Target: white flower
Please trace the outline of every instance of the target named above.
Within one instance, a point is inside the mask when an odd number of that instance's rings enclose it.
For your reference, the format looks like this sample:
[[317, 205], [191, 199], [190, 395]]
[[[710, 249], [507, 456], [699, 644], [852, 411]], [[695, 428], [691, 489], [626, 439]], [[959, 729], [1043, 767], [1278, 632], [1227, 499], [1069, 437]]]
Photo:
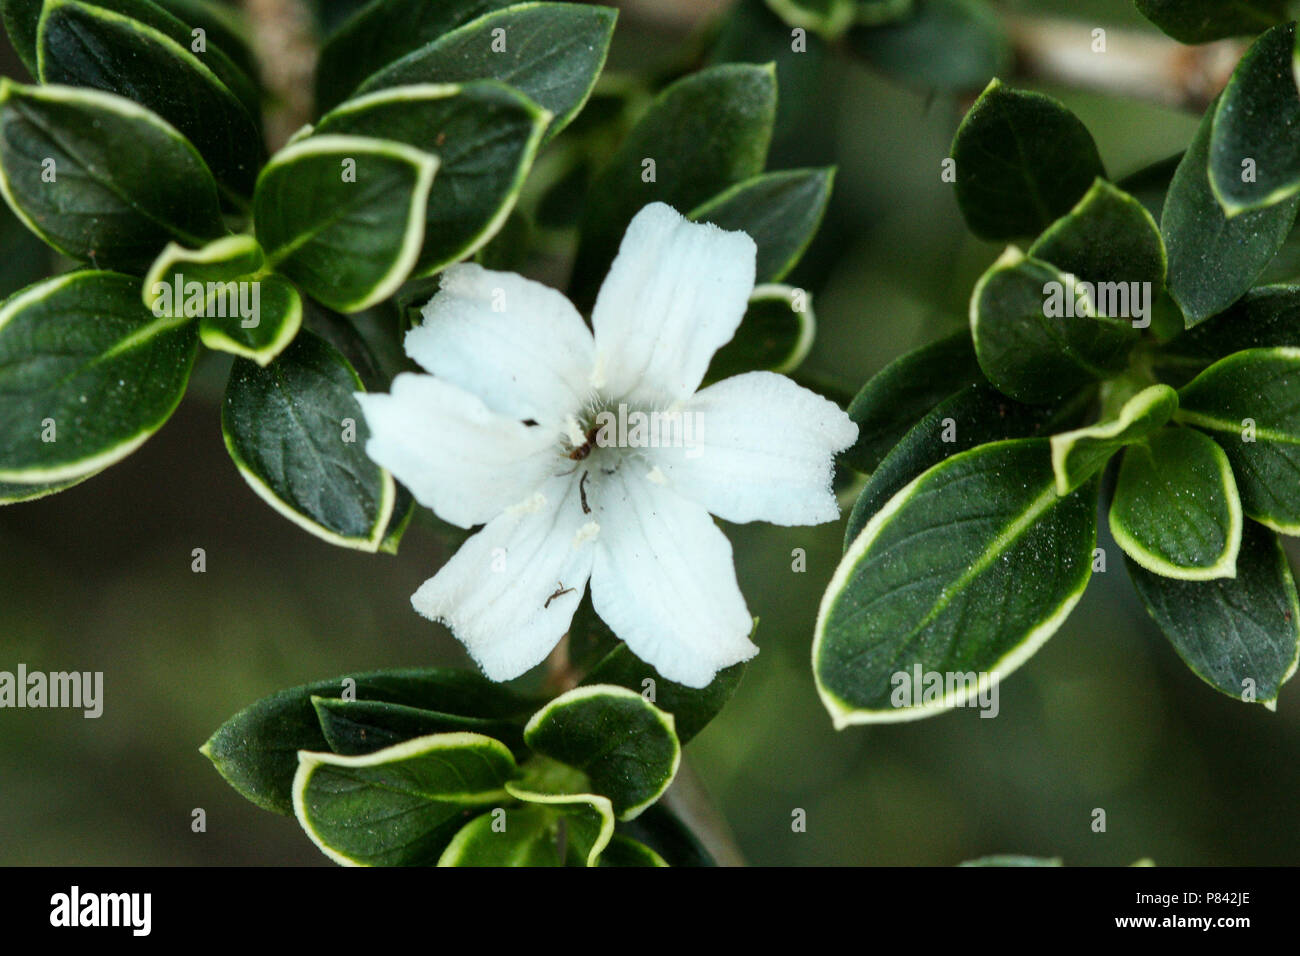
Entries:
[[[831, 488], [833, 454], [854, 442], [858, 429], [836, 405], [775, 373], [749, 372], [696, 391], [716, 350], [734, 336], [754, 284], [756, 246], [748, 235], [690, 222], [663, 203], [644, 207], [630, 225], [593, 309], [592, 332], [565, 296], [532, 280], [467, 264], [448, 267], [419, 324], [404, 339], [407, 353], [432, 374], [399, 374], [389, 394], [358, 395], [371, 434], [365, 450], [440, 518], [463, 528], [485, 524], [411, 599], [418, 613], [447, 624], [490, 678], [507, 681], [540, 663], [565, 634], [589, 580], [595, 610], [632, 651], [670, 680], [701, 688], [720, 670], [758, 653], [749, 639], [752, 619], [736, 581], [731, 545], [710, 517], [791, 525], [823, 523], [839, 516]], [[616, 447], [596, 439], [599, 413], [616, 413], [620, 404], [635, 412], [677, 412], [701, 424], [693, 447]]]

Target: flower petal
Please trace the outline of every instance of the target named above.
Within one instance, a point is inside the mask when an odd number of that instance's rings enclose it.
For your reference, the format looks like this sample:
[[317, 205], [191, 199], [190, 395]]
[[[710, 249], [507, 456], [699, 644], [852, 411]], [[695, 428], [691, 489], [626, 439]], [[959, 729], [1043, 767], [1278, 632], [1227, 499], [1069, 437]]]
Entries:
[[734, 376], [703, 389], [680, 406], [683, 416], [678, 447], [647, 448], [646, 458], [661, 471], [670, 487], [726, 520], [738, 523], [760, 520], [780, 525], [813, 525], [836, 519], [840, 512], [831, 487], [835, 454], [854, 443], [859, 428], [837, 405], [781, 375], [760, 371]]
[[427, 375], [402, 372], [393, 381], [390, 394], [357, 394], [370, 434], [365, 450], [371, 459], [391, 472], [418, 500], [444, 520], [464, 528], [485, 522], [532, 494], [556, 470], [557, 433], [540, 425], [532, 427], [490, 411], [481, 400], [452, 384]]
[[599, 528], [591, 581], [594, 610], [639, 658], [654, 666], [665, 678], [692, 687], [705, 687], [721, 669], [752, 657], [759, 650], [748, 639], [753, 623], [736, 580], [731, 545], [702, 507], [636, 475], [628, 462], [614, 475], [601, 475], [588, 492]]
[[412, 595], [412, 606], [423, 616], [446, 623], [491, 680], [502, 681], [517, 677], [542, 661], [566, 632], [587, 584], [593, 558], [591, 535], [582, 531], [590, 519], [579, 507], [576, 482], [567, 478], [550, 480], [532, 499], [501, 514], [463, 544], [450, 561]]
[[440, 291], [423, 307], [423, 323], [407, 332], [405, 352], [428, 371], [478, 396], [490, 409], [511, 418], [557, 425], [578, 410], [587, 397], [594, 360], [593, 337], [578, 312], [560, 292], [513, 273], [490, 271], [472, 263], [449, 266], [442, 274]]
[[666, 204], [652, 203], [641, 210], [631, 222], [596, 301], [593, 316], [597, 356], [597, 383], [606, 395], [635, 404], [666, 404], [689, 396], [698, 387], [716, 350], [732, 338], [745, 312], [754, 283], [756, 246], [746, 233], [725, 231], [711, 224], [690, 222]]

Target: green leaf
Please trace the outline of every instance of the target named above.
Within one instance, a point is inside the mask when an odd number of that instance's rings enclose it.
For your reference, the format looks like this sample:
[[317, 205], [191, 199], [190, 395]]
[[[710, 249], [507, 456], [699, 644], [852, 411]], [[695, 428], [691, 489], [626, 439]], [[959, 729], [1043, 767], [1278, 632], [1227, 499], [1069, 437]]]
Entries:
[[98, 92], [60, 87], [23, 87], [0, 78], [0, 186], [9, 205], [26, 226], [60, 252], [72, 258], [142, 272], [170, 239], [196, 246], [224, 232], [216, 185], [198, 153], [176, 130], [155, 115], [123, 98]]
[[[156, 3], [151, 0], [96, 0], [91, 6], [127, 17], [157, 31], [192, 53], [218, 77], [241, 102], [256, 125], [260, 123], [261, 91], [252, 77], [258, 76], [258, 69], [245, 45], [235, 35], [233, 25], [223, 30], [217, 27], [217, 21], [235, 17], [234, 13], [224, 8], [218, 13], [200, 0], [162, 0]], [[215, 43], [205, 42], [206, 50], [195, 51], [194, 27], [210, 28], [214, 40], [219, 32], [222, 38]], [[241, 56], [241, 62], [236, 62], [231, 55]]]
[[766, 0], [767, 5], [790, 26], [811, 31], [829, 40], [838, 39], [856, 19], [856, 0]]
[[[1012, 51], [1009, 39], [997, 16], [981, 0], [915, 0], [907, 17], [896, 16], [900, 3], [873, 3], [859, 6], [866, 16], [846, 37], [849, 50], [895, 81], [926, 90], [962, 92], [980, 89], [993, 77], [1005, 71], [1011, 63]], [[887, 7], [884, 12], [872, 8]]]
[[130, 454], [166, 422], [184, 395], [197, 349], [192, 325], [156, 317], [140, 303], [138, 280], [116, 273], [83, 271], [55, 277], [16, 293], [0, 307], [0, 481], [34, 485], [67, 482], [101, 470]]
[[754, 370], [769, 370], [785, 374], [799, 367], [810, 350], [815, 333], [815, 319], [809, 295], [806, 291], [779, 284], [767, 284], [756, 287], [751, 295], [745, 315], [733, 338], [715, 353], [705, 377], [706, 383]]
[[726, 64], [704, 69], [680, 79], [661, 92], [596, 177], [589, 193], [602, 199], [586, 205], [572, 290], [575, 301], [593, 301], [628, 224], [640, 208], [659, 200], [681, 211], [694, 209], [728, 188], [760, 174], [765, 163], [775, 117], [776, 92], [775, 71], [770, 65]]
[[6, 32], [15, 51], [32, 78], [36, 78], [38, 74], [36, 59], [36, 36], [43, 0], [0, 0], [0, 17], [3, 21]]
[[433, 5], [426, 0], [373, 0], [363, 6], [342, 25], [328, 36], [321, 49], [316, 71], [315, 101], [318, 111], [329, 109], [346, 98], [365, 79], [406, 54], [435, 41], [443, 35], [487, 13], [509, 5], [510, 0], [450, 0]]
[[594, 792], [609, 797], [620, 820], [631, 820], [656, 801], [668, 787], [677, 772], [681, 753], [672, 715], [657, 708], [639, 694], [620, 686], [599, 684], [582, 686], [554, 699], [534, 714], [524, 729], [525, 742], [531, 749], [584, 772], [590, 778]]
[[921, 474], [949, 457], [977, 446], [1003, 440], [1033, 437], [1045, 433], [1061, 417], [1060, 413], [1044, 406], [1025, 405], [1008, 398], [985, 384], [970, 384], [938, 404], [905, 434], [874, 470], [855, 503], [847, 523], [844, 540], [846, 551], [871, 518], [899, 491]]
[[606, 867], [669, 867], [668, 863], [654, 850], [642, 843], [620, 834], [615, 834], [608, 845], [600, 855], [599, 866]]
[[254, 200], [254, 227], [269, 264], [324, 304], [341, 312], [357, 312], [392, 295], [417, 263], [424, 237], [426, 206], [438, 161], [433, 156], [401, 143], [353, 136], [312, 136], [278, 152], [259, 175]]
[[498, 232], [515, 204], [534, 159], [550, 115], [511, 88], [485, 80], [463, 85], [434, 85], [395, 87], [347, 101], [321, 119], [314, 134], [344, 134], [398, 141], [438, 157], [439, 167], [427, 199], [423, 245], [411, 274], [412, 278], [430, 275], [473, 254]]
[[1128, 558], [1127, 571], [1147, 610], [1194, 673], [1212, 687], [1236, 699], [1252, 699], [1267, 705], [1276, 699], [1281, 685], [1295, 673], [1300, 645], [1300, 603], [1290, 568], [1278, 536], [1250, 521], [1245, 526], [1234, 577], [1208, 581], [1177, 580], [1146, 570]]
[[199, 331], [202, 342], [209, 348], [230, 353], [253, 361], [260, 366], [266, 366], [284, 351], [300, 330], [303, 316], [302, 301], [295, 287], [277, 274], [270, 274], [239, 283], [229, 282], [219, 284], [216, 292], [207, 294], [207, 305], [200, 322]]
[[77, 485], [98, 473], [93, 472], [84, 476], [67, 481], [51, 483], [28, 484], [0, 482], [0, 506], [26, 502], [36, 500], [62, 491]]
[[1199, 372], [1214, 361], [1235, 352], [1253, 348], [1300, 347], [1300, 286], [1294, 285], [1256, 286], [1226, 311], [1183, 333], [1154, 355], [1154, 361], [1158, 366], [1164, 363], [1190, 367]]
[[970, 231], [983, 239], [1004, 240], [1034, 235], [1071, 210], [1105, 172], [1094, 141], [1083, 123], [1061, 103], [1043, 94], [1010, 89], [993, 79], [961, 122], [950, 150], [956, 165], [955, 196]]
[[[259, 76], [259, 67], [250, 47], [251, 28], [239, 8], [226, 5], [218, 0], [157, 0], [157, 5], [188, 27], [204, 29], [208, 39], [206, 56], [211, 60], [214, 53], [227, 60], [250, 79]], [[223, 70], [214, 65], [214, 71], [238, 94], [234, 84], [224, 76]], [[98, 5], [119, 9], [99, 0]], [[250, 106], [250, 112], [257, 113], [256, 103]], [[134, 16], [127, 8], [118, 11]]]
[[396, 86], [432, 83], [454, 83], [494, 78], [520, 91], [554, 117], [545, 135], [549, 141], [569, 124], [587, 100], [603, 68], [618, 11], [611, 8], [564, 3], [521, 3], [482, 16], [403, 56], [364, 81], [355, 93], [362, 94]]
[[284, 814], [292, 814], [292, 783], [298, 767], [298, 750], [324, 751], [331, 748], [323, 730], [312, 698], [334, 698], [346, 692], [354, 692], [358, 706], [367, 701], [378, 701], [416, 709], [435, 711], [444, 716], [505, 722], [514, 719], [522, 723], [536, 703], [473, 672], [447, 669], [403, 669], [351, 675], [282, 690], [258, 701], [228, 719], [200, 749], [235, 790], [261, 808]]
[[330, 751], [344, 755], [365, 754], [419, 737], [437, 733], [472, 732], [492, 737], [506, 744], [514, 754], [522, 752], [522, 727], [519, 722], [446, 713], [384, 701], [368, 700], [350, 700], [313, 696], [311, 700]]
[[243, 103], [196, 54], [159, 30], [119, 13], [71, 0], [46, 0], [38, 29], [37, 52], [41, 83], [87, 87], [126, 97], [155, 112], [194, 144], [219, 182], [240, 195], [249, 195], [264, 154], [258, 127]]
[[375, 553], [383, 540], [396, 501], [393, 477], [370, 460], [364, 450], [369, 432], [354, 393], [364, 390], [360, 378], [339, 352], [314, 334], [304, 331], [266, 368], [243, 358], [235, 362], [223, 402], [222, 425], [227, 449], [244, 479], [263, 500], [298, 526], [330, 543]]
[[491, 814], [479, 817], [460, 830], [439, 859], [438, 866], [586, 866], [596, 866], [614, 834], [615, 820], [611, 802], [605, 797], [593, 794], [535, 792], [511, 781], [505, 785], [509, 794], [524, 803], [522, 807], [505, 809], [503, 815]]
[[1092, 288], [1042, 262], [1029, 258], [1013, 245], [978, 280], [971, 299], [972, 336], [979, 365], [990, 382], [1007, 395], [1029, 404], [1052, 402], [1093, 381], [1109, 378], [1125, 368], [1129, 352], [1140, 336], [1132, 324], [1099, 314]]
[[[987, 688], [1020, 666], [1055, 632], [1081, 597], [1091, 573], [1097, 494], [1094, 483], [1067, 496], [1058, 496], [1046, 439], [1024, 439], [986, 444], [954, 456], [925, 472], [893, 497], [869, 522], [841, 561], [822, 600], [813, 645], [814, 673], [819, 693], [837, 728], [859, 723], [911, 720], [974, 702]], [[940, 692], [923, 695], [921, 684], [934, 691], [932, 675], [939, 675]]]
[[302, 325], [303, 305], [295, 288], [280, 276], [265, 273], [263, 251], [250, 235], [232, 235], [214, 241], [196, 251], [172, 243], [167, 246], [152, 265], [141, 288], [144, 304], [161, 316], [183, 318], [200, 317], [199, 336], [207, 347], [245, 357], [265, 366], [290, 343]]
[[46, 277], [51, 271], [52, 255], [48, 246], [29, 230], [21, 220], [6, 206], [0, 204], [0, 298], [5, 297], [25, 287]]
[[[225, 282], [249, 276], [262, 270], [265, 260], [261, 248], [251, 236], [240, 234], [223, 236], [197, 249], [187, 248], [176, 243], [169, 243], [152, 263], [142, 284], [141, 294], [144, 305], [152, 310], [157, 306], [168, 314], [181, 310], [172, 308], [185, 297], [175, 294], [175, 283], [178, 278], [183, 282], [190, 279], [202, 282]], [[170, 295], [170, 302], [159, 302]]]
[[[619, 825], [620, 833], [648, 847], [671, 867], [715, 867], [717, 863], [710, 853], [683, 822], [662, 802], [650, 807], [633, 821], [624, 822]], [[612, 845], [619, 839], [617, 833], [602, 862], [612, 854], [617, 865], [618, 850]]]
[[[1028, 252], [1029, 257], [1050, 263], [1059, 270], [1091, 283], [1135, 283], [1148, 285], [1148, 306], [1165, 285], [1166, 257], [1158, 227], [1151, 215], [1136, 199], [1102, 179], [1098, 179], [1070, 213], [1055, 222], [1033, 243]], [[1149, 315], [1113, 316], [1149, 319]], [[1131, 290], [1127, 298], [1133, 304]]]
[[1214, 110], [1209, 151], [1209, 175], [1211, 187], [1228, 216], [1276, 204], [1300, 192], [1300, 95], [1293, 67], [1296, 43], [1294, 22], [1271, 28], [1248, 50], [1233, 73]]
[[1300, 197], [1294, 197], [1271, 206], [1227, 218], [1211, 187], [1208, 170], [1214, 110], [1208, 109], [1170, 184], [1161, 218], [1161, 229], [1168, 255], [1168, 289], [1183, 312], [1188, 329], [1227, 308], [1248, 290], [1283, 245], [1294, 224]]
[[1153, 385], [1132, 396], [1113, 419], [1051, 436], [1052, 460], [1058, 493], [1063, 495], [1074, 491], [1104, 467], [1118, 450], [1129, 444], [1142, 441], [1166, 423], [1178, 407], [1177, 391], [1165, 385]]
[[858, 440], [844, 454], [844, 459], [855, 468], [866, 473], [873, 472], [893, 447], [937, 404], [982, 377], [968, 331], [964, 330], [898, 357], [869, 380], [851, 401], [846, 412], [859, 427]]
[[1125, 451], [1108, 519], [1112, 535], [1128, 557], [1148, 570], [1167, 577], [1198, 581], [1235, 576], [1242, 531], [1242, 508], [1228, 457], [1211, 438], [1189, 428], [1168, 428], [1130, 445]]
[[1183, 43], [1198, 44], [1232, 36], [1255, 34], [1286, 19], [1286, 0], [1167, 0], [1135, 0], [1139, 11], [1169, 36]]
[[372, 866], [432, 865], [470, 815], [510, 799], [504, 785], [518, 771], [509, 750], [497, 740], [471, 733], [449, 733], [418, 738], [367, 755], [347, 756], [306, 751], [299, 752], [299, 767], [293, 782], [293, 808], [299, 823], [322, 852], [341, 865]]
[[710, 222], [726, 230], [747, 232], [757, 244], [756, 283], [772, 283], [784, 278], [803, 255], [821, 223], [829, 198], [834, 176], [834, 168], [822, 168], [771, 173], [755, 177], [735, 185], [696, 208], [687, 217], [693, 221]]
[[677, 738], [683, 746], [707, 726], [733, 696], [741, 681], [745, 670], [744, 662], [725, 668], [705, 688], [690, 688], [665, 679], [654, 668], [640, 660], [623, 644], [619, 644], [592, 669], [583, 680], [583, 685], [615, 685], [640, 693], [653, 686], [653, 702], [659, 709], [672, 715]]
[[1180, 408], [1174, 419], [1212, 433], [1231, 462], [1246, 515], [1285, 534], [1300, 534], [1300, 496], [1296, 492], [1296, 476], [1300, 471], [1300, 348], [1275, 348], [1242, 350], [1215, 363], [1180, 390]]

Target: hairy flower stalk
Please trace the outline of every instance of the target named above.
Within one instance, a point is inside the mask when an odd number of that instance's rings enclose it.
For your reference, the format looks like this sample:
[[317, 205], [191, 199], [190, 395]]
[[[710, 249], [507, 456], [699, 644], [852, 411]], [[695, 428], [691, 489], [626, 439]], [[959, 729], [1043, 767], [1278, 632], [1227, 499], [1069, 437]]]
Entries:
[[833, 456], [856, 439], [857, 428], [836, 405], [773, 372], [745, 373], [698, 390], [715, 351], [735, 334], [754, 284], [756, 246], [748, 235], [690, 222], [666, 205], [653, 203], [633, 219], [595, 304], [591, 331], [565, 296], [528, 279], [467, 264], [452, 267], [405, 341], [406, 352], [431, 374], [399, 374], [389, 394], [358, 395], [371, 433], [366, 450], [441, 518], [461, 527], [484, 526], [411, 599], [417, 612], [448, 625], [490, 678], [514, 678], [541, 662], [564, 634], [589, 582], [595, 610], [631, 650], [669, 679], [694, 687], [706, 686], [719, 670], [753, 656], [752, 619], [736, 580], [731, 546], [709, 514], [731, 521], [802, 525], [835, 520], [839, 511], [831, 491]]

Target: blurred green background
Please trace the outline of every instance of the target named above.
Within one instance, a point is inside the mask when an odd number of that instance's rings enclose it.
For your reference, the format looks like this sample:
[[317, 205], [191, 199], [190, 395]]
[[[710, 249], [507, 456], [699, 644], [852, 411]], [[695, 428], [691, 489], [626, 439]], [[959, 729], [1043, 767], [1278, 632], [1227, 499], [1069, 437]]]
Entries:
[[[77, 488], [34, 503], [0, 508], [0, 669], [104, 671], [104, 716], [88, 721], [77, 712], [0, 710], [0, 864], [328, 864], [291, 820], [260, 811], [231, 791], [197, 749], [222, 720], [256, 698], [290, 684], [388, 666], [470, 664], [455, 640], [411, 611], [408, 595], [448, 557], [433, 529], [417, 520], [396, 557], [363, 555], [326, 546], [267, 509], [241, 480], [222, 447], [218, 404], [229, 362], [206, 352], [189, 395], [167, 427], [127, 460]], [[1115, 865], [1150, 856], [1159, 864], [1293, 864], [1300, 861], [1300, 706], [1288, 686], [1276, 714], [1222, 697], [1190, 673], [1136, 603], [1115, 546], [1101, 533], [1111, 560], [1060, 633], [1001, 687], [1000, 716], [990, 721], [967, 709], [915, 723], [834, 731], [814, 692], [808, 658], [817, 603], [840, 554], [843, 523], [816, 528], [728, 527], [762, 647], [732, 704], [687, 750], [688, 760], [721, 807], [748, 862], [773, 865], [950, 864], [992, 852], [1061, 856], [1068, 864]], [[824, 231], [791, 281], [813, 289], [820, 333], [807, 367], [855, 388], [893, 357], [964, 323], [970, 286], [1000, 250], [969, 238], [939, 169], [967, 100], [912, 91], [835, 52], [815, 50], [782, 66], [783, 114], [769, 169], [836, 163], [840, 171]], [[1089, 126], [1114, 179], [1184, 148], [1197, 121], [1191, 113], [1018, 80], [1061, 97]], [[625, 3], [610, 68], [674, 62], [713, 3]], [[1125, 0], [1000, 3], [1009, 15], [1073, 17], [1084, 45], [1094, 25], [1155, 34]], [[10, 271], [21, 267], [24, 247], [0, 249]], [[191, 572], [191, 551], [206, 549], [207, 573]], [[807, 572], [791, 572], [793, 548], [807, 550]], [[206, 811], [207, 832], [191, 832], [192, 809]], [[1091, 831], [1094, 807], [1106, 810], [1107, 832]], [[807, 811], [807, 832], [791, 832], [796, 807]], [[758, 47], [738, 58], [767, 59]]]

